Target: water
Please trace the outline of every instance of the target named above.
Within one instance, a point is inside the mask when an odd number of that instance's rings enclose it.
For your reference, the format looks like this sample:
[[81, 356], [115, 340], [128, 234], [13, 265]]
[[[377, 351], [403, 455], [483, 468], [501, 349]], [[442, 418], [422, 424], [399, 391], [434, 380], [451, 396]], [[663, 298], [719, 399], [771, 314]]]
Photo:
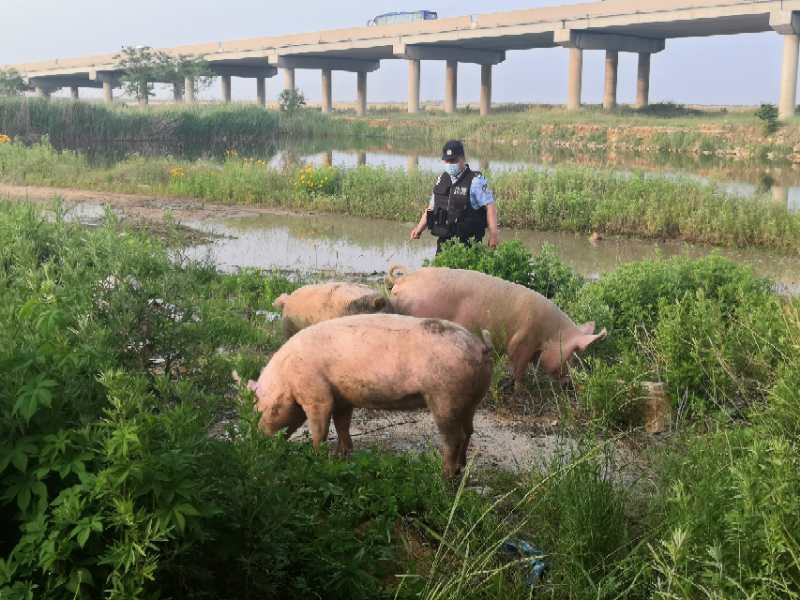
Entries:
[[[691, 179], [701, 183], [714, 184], [726, 192], [743, 197], [764, 197], [785, 205], [792, 211], [800, 210], [800, 165], [786, 163], [778, 164], [756, 160], [744, 161], [704, 155], [696, 156], [681, 154], [623, 154], [592, 150], [559, 149], [554, 151], [541, 151], [534, 147], [483, 144], [473, 152], [467, 147], [471, 167], [487, 172], [496, 173], [525, 169], [551, 169], [561, 165], [568, 165], [610, 169], [623, 173], [642, 172], [647, 176]], [[327, 165], [348, 168], [364, 165], [394, 169], [437, 171], [441, 169], [439, 144], [412, 142], [386, 144], [369, 140], [341, 140], [329, 139], [278, 139], [260, 147], [239, 149], [240, 155], [261, 159], [276, 169], [299, 164]], [[167, 149], [129, 144], [117, 147], [112, 146], [92, 155], [92, 161], [100, 163], [113, 162], [130, 154], [162, 154], [166, 152], [191, 161], [202, 157], [223, 161], [225, 152], [210, 155], [208, 149]]]
[[[635, 171], [644, 173], [646, 177], [687, 178], [702, 184], [714, 184], [727, 193], [746, 198], [769, 194], [774, 202], [784, 204], [791, 213], [800, 210], [800, 171], [794, 166], [743, 165], [727, 161], [713, 162], [711, 167], [705, 166], [703, 159], [687, 164], [685, 158], [677, 161], [683, 168], [657, 157], [650, 161], [637, 157], [615, 157], [612, 162], [602, 155], [593, 154], [581, 155], [568, 154], [556, 157], [521, 153], [523, 157], [517, 160], [496, 157], [499, 152], [485, 149], [469, 160], [471, 168], [486, 172], [499, 173], [529, 169], [548, 170], [560, 165], [588, 165], [607, 168], [628, 176]], [[387, 147], [368, 150], [354, 149], [335, 149], [309, 153], [299, 153], [289, 144], [275, 152], [268, 164], [275, 168], [282, 168], [291, 162], [349, 168], [368, 166], [408, 170], [415, 169], [437, 172], [443, 167], [438, 155], [430, 149], [416, 150], [397, 150]]]
[[[222, 236], [209, 243], [193, 247], [188, 252], [191, 258], [211, 258], [222, 270], [233, 270], [239, 267], [272, 268], [305, 271], [332, 271], [340, 273], [384, 273], [389, 265], [397, 263], [413, 268], [421, 266], [424, 259], [434, 257], [435, 239], [426, 233], [420, 241], [408, 240], [412, 225], [390, 221], [330, 215], [301, 215], [263, 214], [254, 216], [196, 221], [188, 220], [185, 224], [203, 231]], [[501, 239], [517, 239], [536, 252], [544, 242], [553, 244], [562, 258], [583, 275], [595, 276], [614, 269], [624, 263], [662, 256], [677, 256], [701, 257], [715, 252], [752, 267], [759, 274], [771, 277], [792, 293], [800, 290], [800, 258], [776, 255], [758, 250], [713, 249], [709, 247], [670, 242], [656, 242], [615, 238], [592, 242], [586, 236], [562, 233], [548, 233], [506, 229], [501, 231]]]

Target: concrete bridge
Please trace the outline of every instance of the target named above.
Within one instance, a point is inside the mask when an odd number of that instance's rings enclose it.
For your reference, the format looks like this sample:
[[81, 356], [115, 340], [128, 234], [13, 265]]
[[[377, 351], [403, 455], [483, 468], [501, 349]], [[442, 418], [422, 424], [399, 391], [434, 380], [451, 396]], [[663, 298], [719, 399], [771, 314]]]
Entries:
[[[357, 72], [357, 113], [365, 114], [367, 107], [367, 74], [379, 68], [381, 60], [400, 59], [408, 62], [408, 112], [416, 113], [420, 105], [420, 60], [445, 61], [444, 111], [455, 112], [457, 101], [458, 63], [481, 64], [480, 113], [487, 116], [491, 109], [492, 67], [504, 61], [507, 51], [563, 46], [569, 53], [567, 107], [576, 111], [581, 105], [584, 51], [605, 51], [605, 84], [603, 106], [609, 110], [616, 106], [618, 58], [620, 52], [638, 53], [636, 107], [645, 107], [649, 100], [651, 54], [665, 50], [666, 39], [774, 31], [784, 38], [784, 46], [779, 106], [781, 118], [789, 118], [795, 112], [800, 35], [800, 0], [609, 0], [601, 2], [464, 16], [404, 24], [343, 29], [167, 48], [162, 49], [169, 54], [204, 57], [210, 64], [214, 74], [220, 76], [224, 101], [231, 101], [231, 77], [255, 78], [257, 100], [265, 104], [265, 80], [282, 71], [284, 89], [295, 89], [295, 69], [312, 69], [321, 71], [323, 113], [332, 111], [332, 71]], [[115, 67], [114, 53], [9, 66], [20, 71], [43, 97], [58, 89], [70, 86], [73, 98], [79, 98], [79, 87], [103, 87], [105, 100], [111, 103], [115, 86], [119, 88], [121, 71]], [[183, 86], [175, 85], [175, 98], [181, 99], [181, 88], [186, 89], [185, 101], [193, 101], [193, 81], [188, 79]]]

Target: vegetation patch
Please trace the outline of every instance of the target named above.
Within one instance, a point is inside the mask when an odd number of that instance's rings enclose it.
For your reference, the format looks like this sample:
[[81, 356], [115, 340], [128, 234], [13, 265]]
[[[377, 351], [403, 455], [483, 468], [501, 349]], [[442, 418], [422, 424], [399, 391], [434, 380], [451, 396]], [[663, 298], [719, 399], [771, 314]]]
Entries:
[[[220, 203], [249, 204], [294, 210], [311, 210], [415, 222], [424, 206], [436, 173], [369, 167], [346, 169], [288, 164], [285, 169], [272, 168], [263, 161], [240, 156], [237, 151], [229, 149], [222, 160], [179, 161], [169, 157], [153, 158], [133, 156], [108, 166], [93, 166], [83, 154], [67, 150], [59, 151], [45, 141], [28, 146], [18, 141], [0, 145], [0, 181], [17, 184], [65, 187], [195, 198]], [[659, 239], [674, 239], [739, 247], [758, 246], [796, 253], [800, 240], [800, 214], [790, 213], [786, 206], [727, 194], [717, 188], [687, 179], [659, 177], [642, 173], [625, 174], [608, 170], [565, 167], [552, 170], [531, 169], [495, 174], [490, 182], [500, 205], [499, 218], [502, 226], [539, 230], [614, 234]]]
[[[250, 270], [223, 275], [206, 263], [171, 260], [167, 245], [111, 220], [90, 230], [17, 204], [0, 204], [0, 501], [0, 595], [4, 598], [283, 598], [287, 597], [467, 599], [548, 598], [635, 598], [692, 599], [709, 595], [780, 599], [800, 596], [800, 454], [799, 441], [800, 306], [771, 295], [765, 282], [724, 259], [648, 261], [587, 283], [568, 270], [549, 247], [534, 257], [514, 243], [500, 248], [492, 260], [483, 250], [446, 248], [438, 265], [452, 260], [544, 290], [574, 315], [601, 303], [599, 322], [611, 328], [611, 336], [574, 376], [576, 390], [564, 389], [563, 403], [586, 420], [562, 442], [563, 452], [518, 478], [490, 473], [469, 475], [456, 489], [441, 481], [436, 455], [394, 456], [362, 450], [347, 462], [259, 432], [250, 394], [231, 385], [231, 369], [252, 378], [279, 344], [279, 327], [262, 316], [276, 296], [297, 286], [286, 278]], [[638, 380], [663, 376], [678, 411], [673, 434], [636, 457], [647, 464], [646, 475], [623, 462], [613, 443], [624, 423], [626, 394], [635, 396]], [[508, 551], [524, 539], [541, 554], [525, 558]], [[545, 577], [530, 577], [535, 560], [545, 561]], [[704, 386], [692, 369], [714, 374]], [[470, 490], [476, 477], [484, 490]]]

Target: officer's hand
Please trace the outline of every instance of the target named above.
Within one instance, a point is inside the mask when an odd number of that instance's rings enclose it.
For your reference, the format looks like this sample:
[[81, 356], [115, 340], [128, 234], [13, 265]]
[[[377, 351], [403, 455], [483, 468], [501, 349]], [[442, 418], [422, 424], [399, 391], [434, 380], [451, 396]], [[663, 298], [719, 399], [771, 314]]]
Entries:
[[410, 237], [413, 240], [420, 239], [422, 232], [418, 227], [414, 227], [411, 232]]
[[499, 235], [497, 231], [490, 231], [489, 236], [488, 242], [488, 246], [493, 249], [497, 247], [499, 240]]

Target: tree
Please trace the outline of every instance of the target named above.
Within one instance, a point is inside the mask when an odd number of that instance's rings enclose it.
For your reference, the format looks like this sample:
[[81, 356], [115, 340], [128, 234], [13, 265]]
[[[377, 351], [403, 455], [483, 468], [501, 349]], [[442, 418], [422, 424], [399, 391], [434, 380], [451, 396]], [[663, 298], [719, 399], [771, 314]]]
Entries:
[[125, 93], [136, 98], [140, 104], [146, 104], [149, 97], [153, 95], [153, 82], [159, 80], [159, 76], [163, 69], [163, 65], [158, 51], [146, 46], [124, 46], [119, 54], [115, 56], [116, 68], [122, 71], [121, 81]]
[[280, 110], [290, 115], [292, 115], [305, 105], [305, 101], [303, 93], [298, 89], [284, 89], [280, 94], [278, 99]]
[[30, 89], [19, 72], [14, 69], [8, 69], [6, 70], [0, 69], [0, 96], [17, 96]]
[[211, 84], [213, 74], [210, 66], [207, 60], [203, 57], [195, 57], [187, 55], [180, 55], [174, 57], [162, 52], [158, 53], [159, 66], [161, 71], [159, 81], [176, 85], [182, 88], [187, 78], [192, 78], [194, 85], [194, 92], [201, 88], [206, 87]]

